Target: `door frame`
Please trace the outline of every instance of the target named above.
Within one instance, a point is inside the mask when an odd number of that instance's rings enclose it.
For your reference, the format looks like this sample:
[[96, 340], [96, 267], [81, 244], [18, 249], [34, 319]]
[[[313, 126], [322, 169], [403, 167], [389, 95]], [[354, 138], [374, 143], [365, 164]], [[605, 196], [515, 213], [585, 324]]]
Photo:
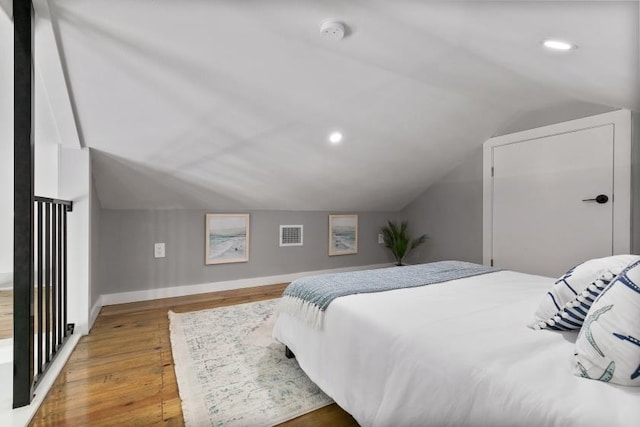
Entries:
[[631, 243], [631, 112], [627, 110], [618, 110], [611, 112], [587, 117], [501, 136], [490, 138], [483, 145], [483, 264], [490, 265], [493, 251], [493, 152], [494, 148], [508, 144], [521, 143], [546, 137], [612, 124], [614, 131], [614, 160], [613, 193], [611, 197], [613, 205], [613, 254], [621, 254], [630, 253]]

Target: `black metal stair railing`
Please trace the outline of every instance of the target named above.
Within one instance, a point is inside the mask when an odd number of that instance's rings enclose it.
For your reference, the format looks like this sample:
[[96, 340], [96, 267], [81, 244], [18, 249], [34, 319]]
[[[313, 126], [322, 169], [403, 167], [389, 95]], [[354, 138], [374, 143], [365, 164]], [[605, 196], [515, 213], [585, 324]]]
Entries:
[[[68, 228], [67, 213], [72, 211], [73, 202], [34, 196], [34, 241], [33, 262], [35, 283], [31, 286], [29, 298], [32, 309], [26, 313], [16, 310], [14, 314], [14, 370], [23, 369], [29, 372], [14, 372], [14, 383], [18, 378], [27, 380], [14, 385], [14, 407], [24, 406], [30, 402], [35, 389], [64, 345], [67, 339], [73, 332], [73, 324], [68, 323], [67, 315], [68, 269], [67, 232]], [[17, 363], [16, 357], [27, 354], [31, 357], [32, 363]], [[20, 390], [21, 399], [16, 399], [16, 390]]]
[[39, 197], [35, 197], [35, 254], [34, 263], [36, 270], [36, 282], [34, 299], [35, 329], [35, 361], [33, 386], [36, 385], [64, 343], [67, 337], [73, 331], [73, 327], [68, 325], [67, 318], [67, 213], [72, 211], [72, 202]]

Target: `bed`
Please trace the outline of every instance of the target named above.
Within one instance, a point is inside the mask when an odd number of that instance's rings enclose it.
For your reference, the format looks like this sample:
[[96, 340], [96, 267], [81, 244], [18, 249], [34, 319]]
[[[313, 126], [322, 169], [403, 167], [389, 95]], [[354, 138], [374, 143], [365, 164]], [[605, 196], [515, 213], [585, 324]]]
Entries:
[[485, 274], [417, 287], [344, 296], [336, 299], [326, 308], [321, 328], [315, 327], [286, 312], [280, 313], [273, 331], [274, 337], [294, 353], [300, 366], [319, 387], [364, 426], [640, 426], [640, 387], [627, 387], [579, 378], [573, 375], [573, 357], [576, 332], [536, 331], [527, 326], [540, 299], [555, 279], [509, 271], [498, 271]]

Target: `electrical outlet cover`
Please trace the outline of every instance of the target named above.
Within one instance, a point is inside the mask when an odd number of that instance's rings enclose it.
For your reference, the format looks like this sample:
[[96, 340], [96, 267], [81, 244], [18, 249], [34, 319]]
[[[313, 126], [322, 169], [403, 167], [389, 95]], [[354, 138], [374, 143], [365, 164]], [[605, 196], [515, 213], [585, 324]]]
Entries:
[[165, 256], [165, 244], [163, 243], [158, 243], [154, 244], [154, 257], [157, 258], [164, 258]]

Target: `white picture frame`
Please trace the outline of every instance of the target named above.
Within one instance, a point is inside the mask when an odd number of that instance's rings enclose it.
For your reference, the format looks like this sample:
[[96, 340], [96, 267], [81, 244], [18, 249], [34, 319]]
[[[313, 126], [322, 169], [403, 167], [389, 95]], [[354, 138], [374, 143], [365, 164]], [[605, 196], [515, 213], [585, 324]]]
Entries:
[[249, 261], [250, 235], [250, 214], [226, 214], [208, 213], [205, 218], [205, 265], [247, 262]]
[[333, 256], [354, 254], [358, 253], [358, 214], [337, 214], [335, 215], [329, 215], [329, 256]]

